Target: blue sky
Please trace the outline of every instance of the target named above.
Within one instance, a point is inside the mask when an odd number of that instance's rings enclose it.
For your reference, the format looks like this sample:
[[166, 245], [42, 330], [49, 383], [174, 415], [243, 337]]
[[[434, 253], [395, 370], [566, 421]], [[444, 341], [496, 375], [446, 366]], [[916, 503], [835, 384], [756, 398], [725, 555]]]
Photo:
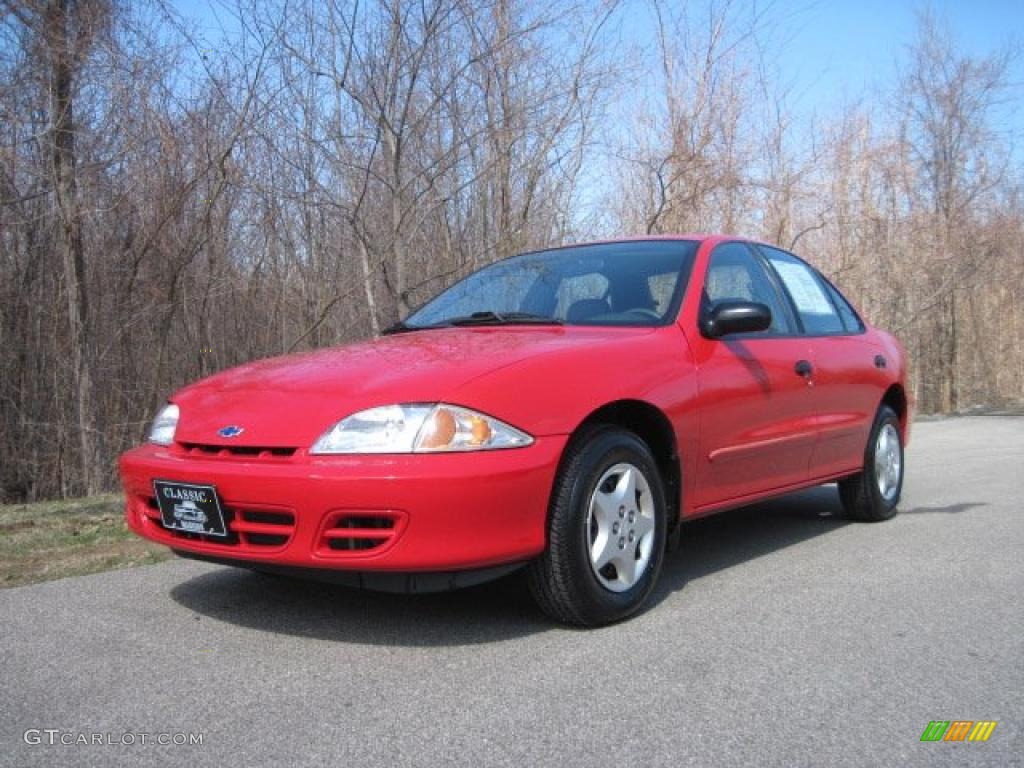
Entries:
[[[861, 98], [868, 102], [887, 93], [894, 83], [898, 62], [915, 38], [916, 12], [928, 6], [947, 24], [960, 51], [982, 57], [1012, 42], [1024, 45], [1024, 0], [931, 0], [930, 5], [916, 0], [757, 0], [759, 8], [770, 8], [768, 25], [772, 30], [772, 50], [779, 55], [775, 62], [780, 78], [791, 86], [788, 102], [799, 118], [828, 117], [844, 104]], [[1010, 73], [1011, 86], [997, 116], [999, 131], [1013, 142], [1016, 158], [1024, 155], [1024, 59], [1023, 54], [1017, 58]], [[211, 7], [219, 7], [217, 0], [178, 0], [175, 4], [182, 14], [194, 18], [210, 42], [216, 45], [217, 21]], [[641, 38], [654, 34], [644, 0], [628, 0], [622, 9], [624, 34]], [[220, 11], [220, 20], [230, 22], [230, 16]], [[705, 7], [708, 0], [697, 0], [694, 6]]]
[[[787, 80], [792, 81], [803, 105], [833, 106], [845, 97], [853, 98], [892, 81], [897, 59], [914, 37], [916, 10], [926, 7], [926, 3], [910, 0], [759, 0], [760, 7], [767, 7], [777, 29], [775, 36], [789, 44], [780, 45], [778, 64]], [[984, 55], [1013, 40], [1024, 44], [1024, 0], [932, 0], [930, 7], [948, 22], [958, 45], [967, 53]], [[216, 37], [216, 17], [211, 9], [219, 6], [216, 0], [178, 0], [174, 4], [182, 14], [193, 18], [209, 32], [211, 38]], [[1021, 99], [1024, 88], [1024, 56], [1017, 61], [1013, 74]], [[218, 15], [224, 22], [231, 18], [221, 11]]]
[[[784, 33], [792, 41], [780, 51], [779, 66], [786, 78], [794, 83], [794, 95], [800, 108], [826, 113], [847, 99], [869, 97], [891, 85], [895, 76], [897, 62], [915, 36], [916, 10], [926, 7], [923, 3], [906, 0], [870, 0], [802, 2], [798, 0], [780, 0], [776, 5], [777, 12], [791, 19]], [[947, 0], [930, 4], [938, 17], [946, 21], [959, 50], [970, 55], [984, 56], [1013, 41], [1024, 44], [1024, 0]], [[1016, 86], [1007, 95], [1019, 102], [1024, 98], [1024, 60], [1023, 56], [1017, 60], [1010, 75]]]

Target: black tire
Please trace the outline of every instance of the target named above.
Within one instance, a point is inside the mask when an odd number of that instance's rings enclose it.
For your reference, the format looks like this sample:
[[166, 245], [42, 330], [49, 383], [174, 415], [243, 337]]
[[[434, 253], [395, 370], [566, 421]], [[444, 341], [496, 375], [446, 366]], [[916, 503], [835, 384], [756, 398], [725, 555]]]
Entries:
[[[528, 583], [534, 598], [545, 613], [563, 623], [579, 626], [598, 626], [621, 620], [637, 612], [653, 590], [664, 560], [667, 513], [662, 480], [648, 445], [631, 432], [613, 426], [598, 426], [587, 430], [574, 438], [567, 450], [554, 486], [549, 512], [547, 549], [527, 570]], [[623, 591], [613, 591], [601, 583], [591, 564], [588, 520], [591, 500], [602, 477], [619, 463], [628, 463], [641, 472], [650, 491], [653, 508], [652, 540], [646, 567], [633, 585]], [[632, 554], [641, 551], [638, 538]]]
[[[902, 489], [904, 473], [904, 459], [901, 429], [898, 416], [893, 409], [886, 405], [882, 405], [877, 414], [866, 446], [863, 471], [858, 474], [839, 481], [838, 488], [845, 514], [849, 519], [861, 521], [876, 522], [890, 519], [896, 515]], [[899, 458], [898, 477], [895, 486], [895, 490], [886, 496], [880, 491], [875, 458], [880, 433], [888, 426], [894, 427]]]

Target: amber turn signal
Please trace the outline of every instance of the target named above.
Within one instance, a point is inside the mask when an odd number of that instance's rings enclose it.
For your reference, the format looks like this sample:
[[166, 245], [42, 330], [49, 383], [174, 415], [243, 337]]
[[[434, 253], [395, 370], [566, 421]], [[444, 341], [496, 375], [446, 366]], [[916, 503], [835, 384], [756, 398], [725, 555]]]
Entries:
[[426, 449], [442, 449], [448, 447], [455, 437], [457, 429], [457, 422], [451, 411], [445, 408], [439, 407], [434, 410], [423, 429], [420, 446]]

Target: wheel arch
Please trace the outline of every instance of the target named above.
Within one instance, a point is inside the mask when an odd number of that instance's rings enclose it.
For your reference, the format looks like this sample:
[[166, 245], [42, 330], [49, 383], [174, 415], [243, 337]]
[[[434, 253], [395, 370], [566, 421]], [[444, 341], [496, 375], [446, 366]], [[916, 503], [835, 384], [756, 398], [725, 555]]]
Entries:
[[604, 404], [590, 412], [573, 431], [569, 441], [586, 430], [598, 425], [608, 425], [623, 428], [637, 435], [650, 449], [660, 473], [665, 493], [670, 531], [679, 523], [681, 509], [682, 472], [676, 435], [671, 422], [661, 409], [646, 401], [634, 399], [621, 399]]
[[909, 413], [907, 396], [901, 384], [895, 382], [886, 391], [881, 399], [880, 406], [884, 405], [888, 406], [894, 410], [899, 418], [900, 428], [904, 442], [907, 442], [908, 432], [908, 417]]

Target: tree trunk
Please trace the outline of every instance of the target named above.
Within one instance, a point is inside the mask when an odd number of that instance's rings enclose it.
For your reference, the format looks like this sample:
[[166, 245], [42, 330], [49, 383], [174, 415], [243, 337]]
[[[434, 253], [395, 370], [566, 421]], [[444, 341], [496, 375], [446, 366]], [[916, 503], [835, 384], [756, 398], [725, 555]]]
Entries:
[[402, 139], [389, 127], [385, 127], [383, 133], [384, 155], [389, 171], [391, 272], [392, 276], [391, 290], [394, 298], [396, 319], [403, 319], [411, 312], [407, 294], [406, 255], [403, 226], [403, 197], [405, 192], [402, 168]]
[[365, 242], [362, 237], [356, 237], [357, 240], [365, 299], [373, 336], [380, 335], [380, 326], [373, 286], [373, 275], [371, 267], [370, 256]]
[[75, 396], [81, 484], [88, 495], [100, 491], [94, 412], [91, 342], [89, 330], [89, 309], [85, 275], [86, 270], [76, 176], [75, 131], [73, 100], [74, 55], [68, 30], [72, 12], [69, 0], [48, 0], [45, 19], [45, 33], [50, 55], [51, 176], [58, 216], [56, 231], [57, 248], [62, 265], [67, 304], [72, 387]]

